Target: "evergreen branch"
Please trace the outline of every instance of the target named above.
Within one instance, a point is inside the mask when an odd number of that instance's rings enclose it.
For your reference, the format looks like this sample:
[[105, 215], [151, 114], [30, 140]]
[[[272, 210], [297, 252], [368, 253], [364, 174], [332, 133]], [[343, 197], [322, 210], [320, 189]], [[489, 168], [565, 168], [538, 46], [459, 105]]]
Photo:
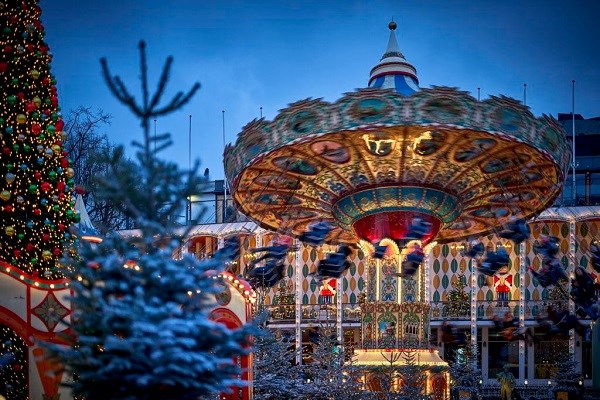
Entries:
[[141, 40], [139, 44], [140, 58], [140, 65], [142, 86], [143, 106], [145, 116], [149, 110], [148, 98], [149, 96], [148, 92], [147, 63], [146, 59], [145, 42]]
[[158, 116], [167, 114], [173, 111], [182, 107], [189, 102], [194, 95], [201, 87], [200, 83], [195, 83], [188, 93], [184, 95], [183, 92], [178, 92], [170, 102], [164, 107], [160, 109], [153, 111], [153, 116]]
[[170, 71], [173, 61], [173, 57], [169, 56], [166, 61], [161, 74], [158, 84], [157, 89], [151, 100], [149, 107], [150, 110], [154, 109], [158, 104], [163, 95], [166, 88], [166, 84], [168, 83], [170, 75]]

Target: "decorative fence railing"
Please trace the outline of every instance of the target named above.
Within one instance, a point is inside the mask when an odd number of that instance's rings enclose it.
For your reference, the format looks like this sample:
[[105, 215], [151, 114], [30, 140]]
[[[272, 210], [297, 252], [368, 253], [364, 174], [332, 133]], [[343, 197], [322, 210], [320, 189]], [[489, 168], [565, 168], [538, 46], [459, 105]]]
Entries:
[[[484, 300], [476, 302], [476, 315], [478, 320], [491, 320], [495, 316], [502, 318], [508, 311], [518, 318], [520, 311], [520, 305], [519, 301], [514, 301]], [[466, 306], [446, 301], [441, 301], [437, 302], [431, 302], [431, 320], [468, 320], [471, 316], [470, 303]], [[532, 320], [546, 316], [548, 306], [552, 306], [559, 309], [567, 306], [568, 302], [565, 300], [529, 300], [525, 302], [524, 317], [527, 320]]]
[[[495, 315], [502, 319], [507, 312], [512, 313], [515, 317], [519, 317], [520, 303], [514, 300], [509, 301], [483, 300], [476, 303], [477, 320], [491, 320]], [[466, 306], [446, 301], [430, 302], [432, 321], [453, 320], [470, 320], [470, 304]], [[331, 304], [320, 304], [302, 305], [302, 322], [316, 322], [322, 320], [336, 320], [338, 309], [337, 303]], [[526, 320], [534, 320], [546, 315], [548, 306], [553, 306], [558, 309], [565, 307], [569, 304], [564, 300], [527, 300], [525, 304], [524, 316]], [[274, 304], [266, 306], [271, 311], [271, 320], [276, 323], [294, 323], [296, 318], [296, 304]], [[360, 305], [356, 303], [342, 303], [342, 323], [359, 323], [361, 319], [361, 312]]]
[[[315, 305], [301, 305], [302, 312], [301, 317], [302, 322], [335, 321], [337, 317], [338, 308], [337, 304], [319, 304]], [[266, 306], [271, 314], [271, 321], [274, 323], [294, 323], [296, 318], [296, 304], [275, 304]], [[360, 306], [355, 303], [342, 303], [342, 323], [359, 323], [361, 318], [361, 313]]]

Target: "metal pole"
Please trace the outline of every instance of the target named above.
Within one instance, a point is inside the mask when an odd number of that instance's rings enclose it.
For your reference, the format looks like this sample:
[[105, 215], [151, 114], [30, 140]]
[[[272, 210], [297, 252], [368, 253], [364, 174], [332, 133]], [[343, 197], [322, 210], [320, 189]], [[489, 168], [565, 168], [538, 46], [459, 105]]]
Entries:
[[480, 100], [480, 87], [477, 88], [478, 96], [477, 98], [479, 102]]
[[576, 166], [575, 157], [576, 153], [575, 148], [575, 92], [575, 80], [572, 80], [572, 194], [573, 206], [575, 206], [577, 197], [576, 190]]
[[156, 119], [152, 120], [154, 121], [154, 153], [156, 153], [156, 143], [157, 131], [156, 129], [157, 125], [157, 121]]
[[527, 85], [528, 84], [524, 83], [524, 90], [523, 88], [524, 92], [523, 96], [524, 100], [524, 105], [527, 105]]
[[262, 120], [263, 114], [262, 110], [263, 112], [263, 108], [261, 105], [260, 110], [260, 117]]
[[[190, 113], [189, 118], [188, 143], [188, 168], [190, 172], [191, 170], [191, 158], [192, 136], [192, 116]], [[188, 221], [191, 222], [192, 218], [192, 202], [191, 193], [188, 199], [188, 207], [186, 224], [187, 226]]]
[[[224, 200], [223, 205], [224, 203], [223, 214], [223, 222], [225, 222], [227, 209], [227, 178], [224, 170]], [[226, 145], [225, 138], [225, 112], [223, 109], [222, 114], [222, 130], [223, 144], [224, 150]]]

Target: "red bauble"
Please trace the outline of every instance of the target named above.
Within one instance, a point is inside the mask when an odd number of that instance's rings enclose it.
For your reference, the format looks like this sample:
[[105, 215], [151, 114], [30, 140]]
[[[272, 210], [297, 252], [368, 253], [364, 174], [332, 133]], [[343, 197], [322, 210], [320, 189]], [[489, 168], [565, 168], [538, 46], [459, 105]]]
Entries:
[[18, 94], [17, 92], [17, 96], [21, 101], [25, 99], [25, 94], [23, 92], [19, 92]]
[[36, 135], [36, 136], [40, 134], [41, 133], [41, 129], [40, 125], [36, 124], [32, 124], [31, 129], [32, 134]]
[[7, 53], [12, 53], [13, 49], [13, 47], [8, 45], [3, 48], [3, 52], [9, 54]]
[[13, 252], [15, 258], [20, 258], [21, 254], [21, 251], [17, 249], [16, 248]]
[[57, 225], [59, 231], [64, 231], [65, 229], [65, 225], [61, 223], [59, 225], [58, 223], [58, 227]]
[[17, 24], [19, 20], [18, 19], [16, 16], [11, 16], [9, 19], [9, 23], [12, 24]]
[[56, 188], [60, 191], [58, 192], [64, 192], [65, 188], [66, 188], [66, 184], [63, 182], [61, 181], [56, 184]]
[[52, 189], [52, 187], [50, 183], [48, 182], [44, 182], [40, 185], [40, 190], [41, 188], [42, 192], [46, 193]]
[[8, 64], [5, 62], [0, 62], [0, 73], [3, 73], [7, 71], [8, 69]]
[[54, 86], [51, 86], [50, 91], [52, 95], [57, 95], [57, 90], [56, 86], [52, 85]]
[[55, 123], [55, 128], [57, 132], [61, 132], [63, 130], [64, 126], [64, 122], [61, 120], [60, 120]]
[[61, 166], [61, 167], [66, 168], [68, 168], [69, 165], [68, 160], [67, 158], [63, 158], [60, 160]]
[[31, 243], [27, 243], [25, 247], [25, 248], [28, 252], [32, 252], [30, 251], [34, 250], [34, 245]]
[[21, 364], [14, 364], [12, 367], [14, 371], [21, 371], [23, 367]]
[[45, 76], [47, 77], [42, 78], [42, 80], [41, 81], [44, 86], [46, 86], [50, 85], [50, 81], [49, 77]]
[[41, 210], [38, 208], [34, 208], [33, 211], [34, 215], [39, 216], [41, 215]]
[[51, 99], [51, 103], [55, 108], [58, 104], [58, 100], [57, 96], [53, 96], [55, 95], [51, 96], [50, 101]]
[[53, 249], [53, 253], [55, 256], [59, 256], [61, 254], [61, 250], [59, 248], [55, 248]]
[[24, 47], [30, 52], [31, 52], [35, 51], [35, 47], [31, 44], [28, 44]]
[[62, 200], [63, 199], [65, 198], [65, 194], [63, 192], [59, 192], [61, 193], [58, 193], [58, 198]]
[[10, 155], [11, 153], [11, 149], [9, 147], [5, 146], [2, 148], [2, 152], [7, 155]]
[[36, 180], [40, 180], [41, 178], [41, 174], [40, 172], [36, 172], [34, 173], [34, 177]]
[[76, 194], [80, 194], [82, 195], [86, 193], [85, 187], [81, 185], [77, 185], [74, 187], [74, 191]]
[[10, 205], [8, 205], [4, 207], [4, 211], [7, 212], [13, 212], [13, 207]]
[[50, 235], [46, 233], [42, 235], [42, 240], [45, 241], [49, 241], [50, 239]]
[[36, 108], [37, 108], [33, 102], [28, 102], [26, 106], [26, 110], [29, 114], [30, 113], [36, 110]]

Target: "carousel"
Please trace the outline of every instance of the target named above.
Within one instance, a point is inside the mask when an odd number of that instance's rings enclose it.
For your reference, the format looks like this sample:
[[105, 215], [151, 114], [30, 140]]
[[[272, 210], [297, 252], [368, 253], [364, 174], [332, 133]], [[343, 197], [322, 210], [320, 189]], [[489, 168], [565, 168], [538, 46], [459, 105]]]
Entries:
[[[420, 88], [416, 70], [400, 52], [395, 34], [396, 24], [391, 21], [389, 41], [383, 57], [371, 71], [368, 88], [356, 90], [331, 103], [318, 99], [308, 99], [296, 102], [279, 112], [273, 121], [255, 120], [245, 126], [234, 144], [226, 147], [224, 158], [226, 173], [238, 210], [252, 219], [264, 229], [297, 238], [311, 245], [326, 243], [339, 247], [338, 252], [322, 261], [315, 275], [337, 278], [348, 268], [341, 259], [358, 248], [369, 255], [365, 299], [361, 307], [362, 318], [361, 349], [357, 350], [357, 364], [374, 366], [386, 363], [384, 352], [416, 351], [418, 363], [429, 367], [427, 391], [448, 391], [446, 364], [429, 345], [429, 272], [423, 262], [432, 244], [474, 238], [504, 229], [516, 220], [528, 220], [550, 206], [561, 191], [570, 160], [570, 145], [558, 123], [549, 116], [536, 117], [519, 101], [502, 96], [478, 100], [466, 92], [450, 87]], [[371, 381], [368, 386], [376, 389], [377, 381]], [[262, 266], [261, 276], [263, 284], [266, 272]]]

